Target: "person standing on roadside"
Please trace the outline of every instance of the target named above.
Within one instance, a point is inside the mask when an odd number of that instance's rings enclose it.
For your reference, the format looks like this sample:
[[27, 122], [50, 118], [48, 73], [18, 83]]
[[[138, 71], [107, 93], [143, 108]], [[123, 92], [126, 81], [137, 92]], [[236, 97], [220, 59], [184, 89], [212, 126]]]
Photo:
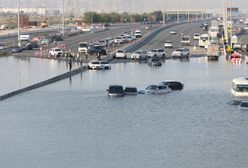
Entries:
[[72, 58], [70, 58], [69, 63], [69, 69], [71, 72], [72, 68]]

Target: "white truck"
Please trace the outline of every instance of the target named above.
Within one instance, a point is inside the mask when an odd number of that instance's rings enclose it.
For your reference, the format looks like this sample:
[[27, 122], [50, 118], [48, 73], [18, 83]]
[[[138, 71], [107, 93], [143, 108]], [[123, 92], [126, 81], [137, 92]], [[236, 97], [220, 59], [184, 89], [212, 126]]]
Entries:
[[190, 36], [182, 36], [181, 38], [181, 42], [182, 46], [189, 46], [190, 44]]
[[207, 55], [209, 60], [218, 60], [220, 54], [219, 45], [217, 44], [211, 44], [209, 45], [208, 46], [207, 51]]

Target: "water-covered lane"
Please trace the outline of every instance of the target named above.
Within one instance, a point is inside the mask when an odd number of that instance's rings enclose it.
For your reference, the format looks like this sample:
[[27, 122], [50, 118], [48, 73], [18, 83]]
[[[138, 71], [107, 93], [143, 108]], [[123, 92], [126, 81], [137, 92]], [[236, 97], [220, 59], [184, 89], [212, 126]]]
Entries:
[[[223, 167], [228, 168], [237, 167], [242, 168], [248, 164], [248, 146], [247, 142], [248, 128], [248, 113], [226, 103], [232, 98], [230, 91], [232, 78], [239, 76], [247, 76], [247, 65], [232, 65], [222, 59], [218, 62], [207, 62], [207, 58], [193, 58], [188, 61], [172, 60], [166, 60], [162, 68], [153, 68], [140, 63], [113, 64], [110, 71], [87, 71], [74, 77], [70, 80], [64, 80], [49, 86], [0, 102], [0, 129], [1, 133], [0, 144], [0, 165], [7, 168], [20, 167], [34, 167], [41, 168], [46, 167], [50, 168], [55, 167], [84, 167], [89, 168], [106, 167], [135, 167], [139, 168], [148, 167], [158, 168], [167, 167], [175, 168], [182, 167], [200, 168], [211, 167]], [[157, 83], [167, 79], [176, 79], [185, 83], [185, 89], [164, 95], [142, 95], [119, 98], [110, 98], [106, 96], [106, 89], [111, 84], [121, 84], [125, 86], [135, 86], [142, 88], [149, 84]]]

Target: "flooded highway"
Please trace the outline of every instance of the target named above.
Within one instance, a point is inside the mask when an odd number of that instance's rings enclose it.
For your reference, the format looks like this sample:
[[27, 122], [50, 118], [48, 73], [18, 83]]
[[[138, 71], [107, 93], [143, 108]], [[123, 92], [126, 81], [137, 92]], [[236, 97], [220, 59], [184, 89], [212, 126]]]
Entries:
[[[42, 59], [38, 59], [26, 57], [17, 57], [12, 56], [8, 57], [0, 57], [0, 74], [1, 80], [0, 95], [2, 95], [31, 85], [42, 81], [60, 74], [67, 72], [69, 69], [68, 65], [65, 61], [61, 61]], [[77, 68], [79, 64], [75, 63], [72, 68]]]
[[[182, 167], [199, 168], [212, 167], [239, 168], [248, 166], [247, 152], [248, 148], [248, 112], [239, 110], [236, 106], [227, 105], [227, 102], [233, 99], [230, 92], [232, 79], [241, 76], [247, 76], [247, 65], [235, 65], [231, 64], [221, 57], [218, 62], [208, 62], [206, 57], [202, 57], [185, 60], [166, 60], [159, 69], [135, 62], [129, 63], [120, 63], [112, 64], [112, 69], [104, 71], [87, 71], [68, 79], [0, 102], [0, 128], [1, 132], [0, 145], [0, 166], [6, 168], [21, 167], [52, 168], [57, 167], [64, 168], [73, 167], [96, 168], [114, 167], [123, 168], [129, 167], [142, 168], [146, 167], [157, 168], [169, 167], [174, 168]], [[151, 84], [155, 84], [169, 79], [178, 80], [185, 84], [184, 90], [162, 95], [148, 95], [126, 96], [122, 98], [111, 98], [106, 96], [106, 90], [110, 84], [119, 84], [125, 86], [135, 86], [141, 89]]]

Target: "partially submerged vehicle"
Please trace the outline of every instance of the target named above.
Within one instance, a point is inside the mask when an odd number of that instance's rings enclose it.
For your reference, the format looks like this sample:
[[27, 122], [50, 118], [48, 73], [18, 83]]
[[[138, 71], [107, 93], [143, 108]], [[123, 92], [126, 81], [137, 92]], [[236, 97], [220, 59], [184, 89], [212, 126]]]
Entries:
[[124, 93], [123, 86], [119, 85], [111, 85], [107, 90], [108, 94], [107, 92], [108, 96], [123, 97], [124, 95]]
[[140, 89], [139, 94], [163, 94], [170, 93], [172, 90], [166, 85], [149, 85], [149, 86], [144, 89], [145, 90], [141, 90]]

